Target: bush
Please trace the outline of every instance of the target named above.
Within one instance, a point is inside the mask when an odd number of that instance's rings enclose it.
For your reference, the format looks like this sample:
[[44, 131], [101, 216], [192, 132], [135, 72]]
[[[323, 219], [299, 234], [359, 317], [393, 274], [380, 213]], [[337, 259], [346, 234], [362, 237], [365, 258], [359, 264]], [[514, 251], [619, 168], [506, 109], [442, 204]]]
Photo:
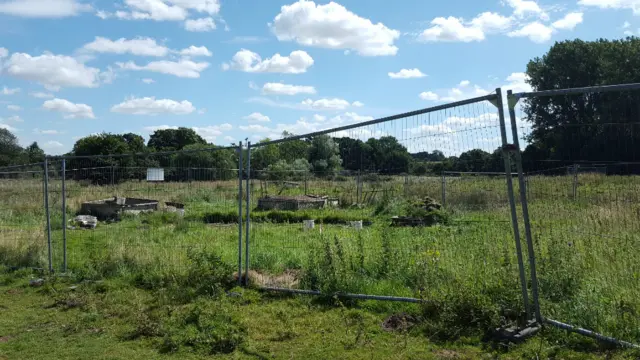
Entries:
[[[319, 223], [336, 225], [347, 224], [352, 221], [357, 221], [362, 220], [366, 223], [370, 223], [372, 219], [364, 218], [360, 216], [356, 216], [340, 214], [326, 215], [312, 215], [305, 212], [283, 211], [274, 210], [267, 212], [253, 212], [251, 215], [251, 223], [262, 223], [266, 222], [279, 224], [284, 223], [300, 223], [306, 220], [314, 220]], [[235, 212], [224, 213], [218, 212], [212, 212], [204, 215], [202, 219], [205, 223], [237, 223], [239, 215]], [[247, 220], [243, 213], [243, 221]]]

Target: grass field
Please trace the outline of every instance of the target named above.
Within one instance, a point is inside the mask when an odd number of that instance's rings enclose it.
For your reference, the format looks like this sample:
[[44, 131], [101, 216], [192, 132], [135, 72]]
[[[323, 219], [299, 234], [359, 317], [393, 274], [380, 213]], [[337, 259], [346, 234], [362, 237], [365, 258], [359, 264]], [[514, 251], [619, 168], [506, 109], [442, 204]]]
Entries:
[[[337, 313], [360, 308], [372, 321], [383, 314], [407, 312], [420, 318], [420, 334], [435, 342], [471, 340], [476, 346], [494, 327], [522, 322], [523, 312], [514, 240], [504, 177], [448, 177], [446, 187], [447, 224], [422, 228], [390, 228], [390, 217], [406, 210], [407, 201], [429, 196], [439, 200], [442, 192], [440, 177], [379, 178], [362, 183], [361, 205], [356, 206], [358, 192], [354, 179], [308, 180], [308, 192], [340, 198], [341, 208], [307, 211], [307, 217], [327, 221], [306, 233], [300, 223], [279, 223], [284, 214], [270, 217], [271, 221], [253, 222], [251, 229], [251, 268], [259, 274], [253, 279], [263, 284], [321, 290], [327, 293], [344, 292], [415, 297], [430, 300], [422, 306], [375, 302], [346, 303], [344, 310], [328, 307]], [[527, 190], [537, 260], [542, 309], [545, 316], [640, 344], [640, 256], [636, 251], [640, 238], [639, 179], [631, 177], [580, 174], [577, 198], [573, 196], [572, 176], [530, 176]], [[96, 186], [67, 181], [67, 219], [72, 217], [82, 201], [117, 196], [141, 197], [186, 203], [186, 215], [183, 219], [169, 212], [126, 217], [112, 224], [100, 223], [95, 230], [67, 230], [67, 259], [72, 281], [108, 279], [133, 292], [155, 293], [177, 288], [199, 271], [206, 273], [216, 263], [229, 272], [214, 276], [221, 285], [237, 267], [238, 247], [238, 225], [205, 222], [206, 215], [237, 213], [237, 181], [148, 184], [135, 181], [112, 186]], [[5, 205], [0, 211], [0, 263], [12, 266], [47, 267], [47, 254], [41, 181], [35, 180], [0, 180], [0, 197]], [[53, 256], [56, 271], [62, 268], [62, 221], [60, 181], [50, 183]], [[539, 340], [543, 347], [578, 348], [598, 355], [607, 347], [561, 331], [546, 330]], [[255, 311], [305, 300], [271, 300], [248, 306]], [[358, 219], [370, 220], [372, 224], [360, 231], [339, 222]], [[265, 188], [256, 180], [252, 182], [252, 209]], [[310, 317], [329, 324], [330, 320], [314, 312]], [[273, 195], [281, 189], [272, 183], [266, 192]], [[298, 194], [304, 191], [300, 188], [284, 190], [284, 194]], [[42, 301], [43, 297], [30, 294], [32, 301]], [[528, 343], [516, 349], [514, 354], [532, 345]], [[254, 211], [255, 218], [269, 215]], [[426, 341], [412, 336], [410, 342]], [[416, 354], [419, 359], [433, 355]]]

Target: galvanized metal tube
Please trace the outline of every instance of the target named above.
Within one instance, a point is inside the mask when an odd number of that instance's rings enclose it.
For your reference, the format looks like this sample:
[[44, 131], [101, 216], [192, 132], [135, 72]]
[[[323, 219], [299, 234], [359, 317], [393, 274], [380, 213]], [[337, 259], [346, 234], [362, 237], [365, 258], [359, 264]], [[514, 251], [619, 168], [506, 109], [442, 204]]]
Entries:
[[636, 90], [640, 89], [640, 83], [632, 83], [630, 84], [625, 84], [601, 86], [597, 86], [576, 88], [572, 88], [540, 91], [534, 92], [525, 92], [513, 94], [511, 90], [510, 91], [515, 99], [538, 97], [545, 97], [562, 95], [566, 95], [590, 93], [616, 92], [623, 91]]
[[48, 246], [48, 252], [49, 272], [52, 273], [53, 271], [52, 245], [51, 238], [51, 230], [50, 217], [48, 195], [49, 195], [48, 184], [49, 177], [48, 170], [48, 158], [45, 158], [44, 165], [44, 195], [46, 219], [47, 242]]
[[386, 117], [344, 126], [320, 131], [310, 133], [302, 135], [293, 136], [281, 139], [261, 142], [255, 145], [254, 147], [259, 147], [307, 138], [331, 133], [341, 131], [387, 122], [395, 120], [419, 115], [448, 109], [465, 105], [473, 104], [487, 100], [493, 100], [496, 98], [496, 94], [489, 94], [483, 96], [472, 98], [450, 103], [439, 105], [432, 107]]
[[265, 291], [286, 293], [293, 294], [305, 295], [320, 296], [324, 295], [331, 296], [336, 296], [346, 298], [365, 300], [373, 300], [390, 301], [410, 303], [425, 303], [426, 301], [421, 299], [404, 297], [384, 296], [359, 294], [345, 293], [323, 294], [322, 292], [313, 290], [306, 290], [294, 289], [271, 287], [261, 287], [260, 290]]
[[66, 160], [64, 157], [62, 160], [62, 178], [61, 182], [62, 188], [62, 224], [63, 246], [63, 267], [62, 272], [65, 273], [67, 272], [67, 245], [66, 222], [66, 184], [65, 180], [66, 176]]
[[584, 336], [590, 337], [597, 340], [610, 343], [624, 347], [636, 349], [640, 349], [640, 345], [635, 344], [620, 340], [594, 332], [594, 331], [589, 330], [574, 326], [554, 320], [550, 319], [544, 319], [544, 322], [555, 327], [572, 332], [574, 332]]
[[515, 153], [516, 167], [520, 188], [520, 196], [523, 216], [523, 220], [525, 228], [525, 234], [527, 242], [532, 292], [534, 309], [537, 321], [542, 323], [543, 319], [540, 307], [535, 252], [532, 238], [527, 196], [526, 192], [520, 147], [516, 121], [515, 106], [518, 100], [514, 98], [511, 90], [508, 90], [507, 96], [508, 100], [508, 105], [514, 145], [516, 149]]
[[245, 272], [244, 277], [245, 281], [245, 285], [249, 285], [248, 284], [250, 261], [250, 222], [251, 194], [250, 180], [251, 174], [251, 143], [249, 140], [247, 143], [247, 154], [246, 177], [246, 220], [245, 251]]
[[242, 214], [242, 206], [243, 186], [242, 179], [243, 169], [242, 142], [239, 142], [238, 149], [238, 214], [238, 285], [242, 285], [242, 231], [243, 227]]
[[498, 96], [496, 105], [498, 109], [501, 137], [503, 148], [503, 155], [505, 170], [505, 176], [510, 207], [511, 218], [514, 234], [521, 287], [521, 292], [523, 299], [523, 304], [526, 314], [527, 320], [531, 320], [527, 283], [522, 251], [515, 199], [513, 187], [513, 182], [511, 174], [511, 164], [509, 151], [507, 149], [508, 143], [503, 103], [501, 90], [499, 87], [496, 91]]

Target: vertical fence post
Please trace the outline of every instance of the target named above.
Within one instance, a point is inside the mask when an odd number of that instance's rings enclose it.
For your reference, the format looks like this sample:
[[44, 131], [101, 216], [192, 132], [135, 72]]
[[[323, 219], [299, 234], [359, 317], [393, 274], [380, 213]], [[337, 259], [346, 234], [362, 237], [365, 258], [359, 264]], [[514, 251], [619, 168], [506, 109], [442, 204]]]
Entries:
[[304, 181], [304, 195], [307, 195], [308, 193], [308, 171], [305, 171], [304, 176], [305, 176]]
[[443, 170], [441, 178], [441, 200], [442, 206], [446, 206], [446, 174]]
[[[503, 153], [503, 159], [504, 163], [511, 217], [515, 241], [521, 287], [521, 291], [523, 299], [523, 304], [526, 314], [527, 321], [531, 319], [529, 304], [529, 300], [526, 276], [520, 238], [520, 232], [517, 217], [517, 213], [513, 185], [509, 145], [507, 136], [505, 119], [501, 88], [496, 88], [497, 95], [496, 104], [498, 111]], [[523, 189], [521, 182], [521, 191]]]
[[519, 141], [516, 122], [515, 107], [519, 99], [513, 96], [512, 90], [508, 90], [507, 96], [508, 100], [508, 105], [514, 145], [516, 149], [515, 153], [516, 165], [520, 187], [520, 193], [523, 218], [525, 229], [525, 234], [527, 242], [530, 267], [530, 272], [533, 302], [536, 319], [541, 324], [543, 320], [540, 309], [535, 252], [533, 244], [528, 207], [528, 203], [526, 194]]
[[44, 164], [44, 200], [45, 204], [46, 224], [47, 239], [48, 249], [48, 262], [49, 272], [52, 273], [53, 271], [52, 242], [51, 244], [51, 226], [50, 222], [49, 201], [49, 194], [48, 183], [49, 179], [48, 168], [48, 159], [49, 158], [45, 157]]
[[360, 204], [361, 202], [362, 191], [361, 180], [361, 172], [359, 169], [357, 174], [356, 181], [356, 189], [357, 203]]
[[249, 276], [250, 258], [250, 223], [251, 191], [250, 183], [251, 171], [251, 143], [249, 140], [247, 143], [247, 154], [246, 177], [246, 220], [245, 251], [245, 269], [244, 280], [245, 286], [248, 285]]
[[63, 246], [63, 267], [62, 269], [63, 273], [67, 273], [67, 245], [66, 222], [66, 180], [65, 182], [66, 174], [66, 159], [62, 157], [62, 164], [61, 162], [62, 170], [62, 175], [61, 182], [62, 188], [61, 192], [62, 198], [62, 224]]
[[579, 166], [578, 164], [574, 164], [572, 168], [573, 173], [572, 192], [573, 200], [576, 201], [577, 199], [578, 178], [578, 170]]
[[111, 186], [113, 187], [115, 183], [115, 172], [114, 165], [111, 165]]
[[239, 142], [238, 149], [238, 285], [242, 285], [242, 232], [243, 228], [242, 213], [242, 208], [243, 186], [242, 179], [243, 181], [243, 151], [242, 142]]

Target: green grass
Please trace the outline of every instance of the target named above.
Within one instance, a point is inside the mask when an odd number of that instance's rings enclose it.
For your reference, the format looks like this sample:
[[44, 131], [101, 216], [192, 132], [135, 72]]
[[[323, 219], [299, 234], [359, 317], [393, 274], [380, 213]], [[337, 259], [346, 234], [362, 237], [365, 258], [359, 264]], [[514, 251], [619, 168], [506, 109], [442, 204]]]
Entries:
[[230, 295], [198, 297], [185, 304], [179, 303], [154, 291], [137, 288], [118, 280], [73, 284], [63, 278], [47, 278], [44, 287], [36, 288], [28, 286], [28, 279], [35, 276], [25, 272], [0, 275], [0, 359], [196, 359], [209, 358], [232, 359], [369, 359], [373, 358], [396, 359], [605, 359], [631, 359], [637, 354], [616, 351], [594, 350], [585, 344], [583, 349], [570, 349], [548, 340], [559, 334], [553, 331], [547, 332], [521, 345], [505, 345], [482, 342], [478, 338], [466, 337], [453, 342], [438, 341], [425, 336], [425, 327], [419, 323], [407, 329], [388, 331], [382, 329], [381, 324], [389, 314], [370, 308], [368, 302], [347, 306], [338, 302], [320, 303], [306, 297], [270, 297], [251, 290], [231, 289]]
[[[494, 327], [522, 323], [523, 314], [515, 246], [504, 177], [469, 177], [447, 178], [446, 207], [450, 223], [428, 228], [390, 228], [390, 215], [400, 215], [408, 202], [427, 196], [441, 199], [440, 178], [390, 177], [363, 184], [363, 204], [357, 206], [355, 181], [311, 180], [307, 185], [311, 193], [335, 196], [344, 204], [340, 208], [308, 211], [305, 216], [316, 219], [371, 220], [373, 224], [359, 231], [339, 223], [319, 224], [310, 232], [289, 215], [254, 212], [265, 218], [251, 227], [251, 269], [259, 272], [263, 284], [321, 290], [326, 293], [343, 292], [416, 297], [429, 301], [427, 305], [410, 309], [421, 316], [422, 335], [442, 342], [487, 336]], [[552, 318], [640, 344], [640, 256], [636, 250], [640, 240], [640, 182], [637, 178], [580, 174], [577, 200], [572, 198], [572, 177], [530, 177], [528, 192], [543, 314]], [[111, 224], [102, 223], [94, 230], [67, 230], [67, 260], [73, 281], [107, 279], [119, 281], [125, 289], [174, 290], [194, 272], [194, 254], [213, 254], [232, 271], [238, 267], [237, 224], [209, 224], [202, 220], [210, 213], [228, 214], [238, 210], [236, 181], [152, 184], [132, 182], [111, 186], [87, 186], [68, 181], [67, 218], [72, 216], [83, 201], [117, 195], [185, 202], [187, 215], [184, 219], [167, 213], [123, 217], [123, 221]], [[47, 267], [47, 255], [41, 182], [35, 181], [0, 181], [0, 197], [8, 204], [0, 210], [0, 264], [22, 267]], [[62, 266], [62, 215], [59, 183], [51, 183], [50, 202], [54, 267], [59, 271]], [[597, 354], [608, 347], [561, 331], [546, 330], [540, 341], [558, 349], [584, 348]], [[348, 302], [348, 309], [363, 307], [367, 316], [407, 310], [397, 304], [377, 302]], [[267, 189], [253, 182], [252, 208], [256, 205], [260, 193], [275, 194], [281, 189], [273, 184]], [[293, 274], [295, 282], [279, 279], [284, 274]], [[302, 188], [286, 190], [284, 194], [301, 194]], [[274, 218], [286, 218], [293, 223], [281, 223]], [[269, 301], [275, 308], [280, 300]]]

